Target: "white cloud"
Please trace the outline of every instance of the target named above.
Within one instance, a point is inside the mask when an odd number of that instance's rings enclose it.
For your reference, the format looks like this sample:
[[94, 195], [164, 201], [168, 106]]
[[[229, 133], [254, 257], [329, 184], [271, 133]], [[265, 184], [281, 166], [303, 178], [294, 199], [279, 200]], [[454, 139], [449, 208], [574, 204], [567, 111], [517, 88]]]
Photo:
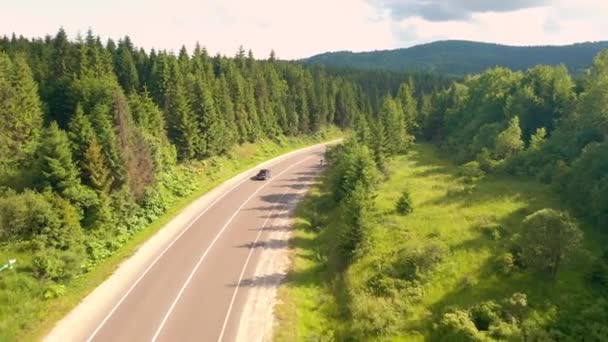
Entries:
[[584, 41], [608, 40], [608, 26], [605, 13], [608, 13], [608, 3], [603, 0], [583, 0], [575, 5], [570, 1], [562, 0], [548, 6], [530, 8], [507, 12], [485, 12], [473, 13], [469, 20], [428, 21], [420, 17], [412, 17], [400, 20], [393, 20], [393, 26], [396, 31], [404, 30], [411, 35], [412, 30], [416, 32], [416, 37], [410, 41], [401, 40], [400, 43], [408, 46], [436, 40], [455, 39], [462, 39], [516, 45], [558, 45]]

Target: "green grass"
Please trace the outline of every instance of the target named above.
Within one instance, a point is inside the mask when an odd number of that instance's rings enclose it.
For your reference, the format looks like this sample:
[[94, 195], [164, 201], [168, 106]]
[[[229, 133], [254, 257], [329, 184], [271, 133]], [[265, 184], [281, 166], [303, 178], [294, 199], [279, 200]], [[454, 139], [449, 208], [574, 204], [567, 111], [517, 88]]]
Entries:
[[317, 337], [330, 335], [337, 321], [330, 319], [335, 314], [331, 313], [336, 307], [333, 295], [329, 289], [333, 273], [328, 266], [326, 247], [331, 245], [331, 241], [325, 240], [334, 236], [316, 233], [313, 227], [314, 221], [313, 217], [318, 207], [323, 205], [326, 194], [322, 189], [324, 184], [316, 184], [298, 205], [294, 221], [294, 234], [291, 239], [291, 258], [292, 264], [287, 279], [286, 285], [280, 288], [278, 295], [279, 300], [274, 312], [280, 324], [279, 329], [276, 330], [275, 339], [279, 341], [313, 340]]
[[[321, 211], [324, 206], [315, 207], [315, 201], [324, 201], [326, 184], [319, 184], [299, 206], [294, 243], [292, 272], [285, 287], [280, 290], [281, 303], [277, 309], [279, 327], [275, 336], [277, 341], [313, 340], [358, 323], [351, 320], [351, 303], [367, 292], [368, 281], [377, 271], [379, 265], [395, 263], [400, 252], [417, 249], [430, 244], [439, 244], [446, 247], [447, 255], [421, 284], [422, 294], [420, 301], [409, 303], [405, 312], [399, 312], [395, 331], [389, 334], [390, 338], [405, 341], [430, 340], [433, 325], [445, 310], [451, 307], [467, 307], [486, 300], [500, 301], [516, 292], [526, 292], [530, 305], [541, 318], [559, 324], [556, 320], [567, 320], [568, 315], [575, 314], [586, 302], [593, 303], [596, 294], [585, 279], [589, 267], [591, 255], [600, 253], [602, 245], [606, 246], [606, 237], [585, 228], [585, 250], [560, 270], [556, 279], [531, 271], [516, 272], [506, 275], [499, 271], [495, 260], [501, 254], [508, 251], [521, 228], [521, 222], [526, 215], [543, 208], [567, 209], [549, 188], [536, 182], [504, 176], [489, 175], [471, 184], [458, 176], [458, 167], [430, 146], [418, 144], [405, 156], [398, 156], [389, 162], [389, 179], [381, 185], [376, 202], [380, 219], [371, 231], [371, 243], [366, 253], [358, 259], [341, 275], [332, 258], [331, 251], [337, 237], [332, 223], [339, 220], [335, 212], [322, 213], [329, 216], [327, 227], [319, 234], [310, 229], [313, 213]], [[409, 189], [414, 205], [414, 211], [405, 217], [395, 213], [395, 204], [404, 189]], [[496, 240], [481, 230], [480, 225], [496, 223], [503, 228], [503, 235]], [[389, 302], [377, 300], [375, 310], [391, 310]], [[554, 315], [555, 307], [560, 307], [565, 314]], [[318, 254], [326, 250], [329, 259]]]
[[145, 242], [195, 199], [239, 173], [262, 162], [290, 151], [324, 141], [332, 140], [342, 136], [342, 132], [332, 129], [323, 134], [312, 137], [285, 138], [275, 141], [266, 140], [253, 144], [244, 144], [237, 147], [227, 156], [214, 158], [213, 162], [206, 161], [178, 167], [196, 172], [197, 185], [195, 190], [187, 196], [179, 200], [163, 215], [151, 225], [135, 234], [123, 247], [91, 271], [67, 284], [63, 296], [47, 300], [43, 297], [48, 285], [35, 279], [28, 274], [31, 257], [28, 253], [20, 250], [18, 244], [0, 245], [0, 264], [11, 258], [18, 258], [18, 268], [0, 273], [0, 341], [34, 341], [39, 340], [52, 329], [55, 323], [63, 317], [94, 289], [113, 273], [121, 262], [133, 254], [141, 244]]

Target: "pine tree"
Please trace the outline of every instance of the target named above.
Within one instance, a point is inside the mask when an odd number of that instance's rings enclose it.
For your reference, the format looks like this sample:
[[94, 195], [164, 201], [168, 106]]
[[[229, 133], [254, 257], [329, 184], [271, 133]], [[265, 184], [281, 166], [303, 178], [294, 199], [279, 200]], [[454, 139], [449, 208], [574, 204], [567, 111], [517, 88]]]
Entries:
[[[115, 182], [112, 188], [118, 188], [125, 182], [127, 177], [124, 163], [121, 157], [121, 151], [111, 115], [110, 116], [111, 109], [109, 106], [103, 105], [97, 105], [92, 111], [90, 115], [92, 125], [96, 133], [97, 140], [102, 147], [110, 168], [112, 171], [112, 178]], [[87, 146], [86, 144], [82, 146]]]
[[388, 146], [387, 152], [390, 154], [395, 154], [404, 150], [407, 146], [405, 122], [400, 103], [389, 96], [384, 99], [382, 108], [380, 112], [380, 119], [384, 127], [384, 129]]
[[418, 106], [417, 101], [414, 95], [414, 87], [413, 82], [411, 79], [406, 83], [402, 84], [399, 89], [397, 97], [399, 99], [404, 115], [405, 124], [408, 131], [413, 132], [418, 132], [418, 112], [417, 108]]
[[18, 54], [13, 63], [6, 54], [0, 52], [0, 170], [5, 171], [17, 167], [25, 160], [31, 157], [37, 146], [42, 125], [42, 113], [37, 86], [23, 56]]
[[171, 80], [165, 98], [165, 103], [167, 116], [169, 137], [178, 149], [178, 157], [182, 160], [186, 160], [193, 159], [198, 153], [200, 149], [200, 132], [198, 124], [191, 109], [182, 78], [176, 61], [174, 60], [171, 68], [172, 72]]
[[229, 149], [238, 141], [238, 131], [234, 109], [234, 104], [230, 95], [230, 89], [226, 79], [222, 74], [215, 82], [214, 89], [214, 101], [216, 105], [217, 112], [225, 128], [224, 135], [224, 139], [226, 139], [226, 148]]
[[52, 122], [50, 126], [45, 132], [42, 138], [42, 142], [37, 153], [37, 168], [40, 172], [40, 187], [49, 187], [54, 190], [65, 198], [75, 203], [86, 206], [91, 205], [94, 201], [94, 195], [81, 185], [79, 171], [73, 159], [67, 134], [59, 128], [56, 122]]
[[125, 92], [130, 93], [139, 89], [140, 84], [138, 72], [134, 62], [131, 49], [129, 46], [129, 41], [127, 36], [124, 41], [119, 42], [118, 48], [115, 53], [114, 65], [114, 69], [119, 82]]
[[95, 139], [95, 132], [88, 116], [84, 114], [83, 110], [81, 105], [78, 105], [74, 116], [68, 126], [68, 137], [70, 141], [75, 161], [79, 162], [81, 164], [84, 160], [85, 152], [91, 140]]
[[198, 80], [195, 92], [195, 97], [194, 110], [200, 123], [200, 129], [202, 136], [201, 145], [204, 146], [203, 155], [208, 156], [216, 155], [226, 151], [226, 145], [228, 141], [225, 136], [225, 127], [224, 122], [218, 114], [212, 94], [208, 86], [204, 84], [202, 80]]
[[83, 171], [88, 184], [97, 191], [101, 193], [107, 193], [109, 190], [112, 182], [111, 173], [101, 147], [94, 136], [89, 143], [85, 151], [83, 163]]
[[51, 72], [48, 81], [48, 85], [43, 88], [42, 96], [48, 106], [51, 119], [57, 121], [61, 127], [65, 127], [69, 121], [69, 115], [73, 112], [75, 105], [72, 96], [71, 82], [76, 70], [75, 69], [78, 64], [74, 55], [78, 53], [69, 42], [65, 31], [62, 27], [53, 40], [52, 44], [53, 48], [49, 63]]

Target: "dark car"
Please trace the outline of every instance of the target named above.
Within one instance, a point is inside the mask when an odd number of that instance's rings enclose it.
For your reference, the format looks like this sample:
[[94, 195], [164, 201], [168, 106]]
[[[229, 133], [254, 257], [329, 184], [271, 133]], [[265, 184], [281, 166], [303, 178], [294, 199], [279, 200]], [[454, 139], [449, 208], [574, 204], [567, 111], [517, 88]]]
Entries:
[[270, 178], [270, 170], [268, 169], [263, 169], [258, 172], [258, 173], [254, 178], [257, 180], [266, 180]]

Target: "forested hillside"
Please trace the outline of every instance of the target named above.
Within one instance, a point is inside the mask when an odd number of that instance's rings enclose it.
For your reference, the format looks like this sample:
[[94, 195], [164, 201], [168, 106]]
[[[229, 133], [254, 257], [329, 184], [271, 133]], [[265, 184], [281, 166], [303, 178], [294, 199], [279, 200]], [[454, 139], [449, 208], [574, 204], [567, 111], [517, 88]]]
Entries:
[[[74, 280], [96, 268], [128, 242], [132, 236], [154, 222], [176, 202], [192, 192], [205, 175], [213, 175], [213, 181], [254, 162], [256, 157], [231, 151], [240, 144], [271, 140], [281, 144], [289, 137], [318, 135], [329, 127], [348, 128], [361, 111], [370, 110], [378, 101], [366, 93], [363, 87], [374, 88], [377, 93], [386, 94], [398, 86], [379, 75], [352, 77], [328, 72], [322, 67], [307, 68], [299, 64], [277, 61], [273, 53], [268, 59], [260, 60], [240, 49], [234, 57], [209, 56], [205, 49], [197, 46], [191, 54], [184, 48], [176, 55], [170, 52], [138, 49], [128, 38], [104, 43], [90, 32], [84, 37], [71, 41], [61, 29], [55, 36], [36, 39], [0, 38], [0, 255], [2, 264], [10, 258], [18, 258], [17, 270], [3, 273], [0, 279], [0, 339], [12, 339], [44, 316], [45, 301], [62, 296]], [[429, 85], [427, 91], [437, 87]]]
[[391, 50], [355, 53], [351, 52], [334, 52], [317, 55], [304, 60], [307, 63], [359, 69], [400, 71], [421, 71], [432, 72], [446, 76], [461, 76], [478, 73], [495, 66], [501, 66], [516, 70], [524, 70], [539, 64], [554, 65], [565, 64], [573, 74], [578, 75], [591, 65], [593, 57], [602, 50], [608, 48], [608, 42], [582, 43], [564, 46], [537, 46], [521, 47], [466, 41], [441, 41], [419, 45], [410, 48]]
[[535, 179], [553, 186], [578, 212], [588, 218], [597, 229], [604, 231], [608, 221], [608, 101], [608, 50], [597, 55], [590, 71], [583, 81], [582, 89], [577, 89], [573, 80], [565, 67], [536, 66], [524, 72], [515, 72], [505, 68], [495, 68], [461, 82], [453, 84], [449, 89], [423, 97], [420, 109], [420, 126], [422, 137], [434, 141], [454, 155], [461, 162], [469, 162], [471, 167], [478, 167], [484, 172], [502, 171]]
[[[305, 340], [504, 341], [605, 341], [608, 334], [608, 95], [608, 50], [595, 56], [592, 68], [578, 88], [565, 67], [536, 66], [523, 72], [497, 67], [452, 84], [449, 88], [413, 99], [405, 90], [400, 97], [386, 97], [379, 111], [359, 117], [353, 137], [326, 154], [330, 167], [319, 185], [300, 207], [293, 246], [294, 266], [281, 295], [283, 303], [277, 310], [280, 322], [277, 341]], [[413, 135], [419, 143], [411, 144]]]

